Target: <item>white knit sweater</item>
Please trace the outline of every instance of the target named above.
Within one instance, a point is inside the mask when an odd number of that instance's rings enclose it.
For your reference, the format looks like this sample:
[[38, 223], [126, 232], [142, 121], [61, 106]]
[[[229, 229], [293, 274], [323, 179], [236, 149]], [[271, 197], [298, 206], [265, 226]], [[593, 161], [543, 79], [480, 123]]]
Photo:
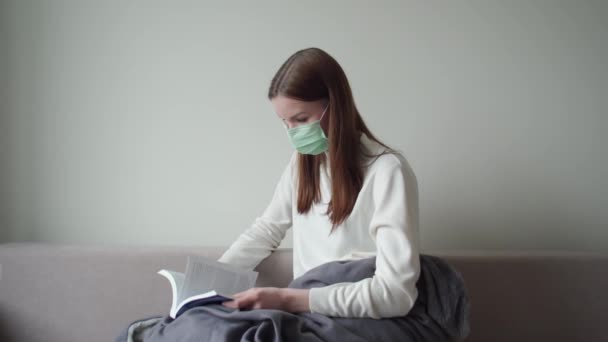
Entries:
[[[296, 172], [297, 152], [294, 152], [277, 185], [272, 199], [265, 211], [249, 228], [245, 230], [218, 260], [251, 269], [279, 246], [288, 229], [293, 228], [293, 273], [294, 278], [319, 265], [333, 260], [358, 259], [376, 255], [376, 270], [374, 276], [357, 282], [344, 282], [318, 288], [312, 288], [309, 293], [309, 304], [311, 312], [337, 317], [364, 317], [379, 318], [405, 315], [412, 307], [418, 295], [416, 285], [420, 272], [419, 254], [418, 193], [416, 177], [405, 158], [400, 154], [385, 154], [375, 159], [368, 160], [368, 167], [364, 169], [364, 182], [353, 209], [348, 218], [330, 235], [331, 223], [325, 214], [331, 195], [329, 165], [322, 167], [320, 181], [322, 201], [314, 204], [308, 214], [297, 213]], [[368, 151], [376, 154], [384, 150], [383, 146], [361, 134], [361, 142]]]

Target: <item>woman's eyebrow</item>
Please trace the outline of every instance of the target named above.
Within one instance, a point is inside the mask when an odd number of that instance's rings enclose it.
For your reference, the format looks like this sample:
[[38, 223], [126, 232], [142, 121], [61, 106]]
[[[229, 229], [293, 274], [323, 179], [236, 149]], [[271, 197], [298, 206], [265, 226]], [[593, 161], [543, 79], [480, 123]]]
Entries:
[[302, 114], [306, 114], [306, 112], [304, 111], [300, 111], [302, 112], [299, 112], [291, 116], [289, 119], [292, 119]]

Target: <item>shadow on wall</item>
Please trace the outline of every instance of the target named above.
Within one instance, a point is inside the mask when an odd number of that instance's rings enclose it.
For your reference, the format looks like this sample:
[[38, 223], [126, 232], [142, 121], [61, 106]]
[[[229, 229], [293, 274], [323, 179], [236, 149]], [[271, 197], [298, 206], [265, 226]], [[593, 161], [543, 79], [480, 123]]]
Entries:
[[[0, 243], [6, 242], [8, 238], [8, 232], [9, 227], [8, 216], [8, 175], [9, 161], [8, 157], [9, 149], [9, 139], [8, 105], [7, 103], [9, 86], [7, 78], [3, 77], [3, 81], [0, 85]], [[3, 54], [0, 58], [0, 74], [7, 75], [4, 71], [8, 69], [7, 62], [4, 58], [7, 55]], [[0, 51], [6, 51], [2, 45], [6, 45], [6, 40], [1, 35], [0, 37]], [[0, 26], [0, 35], [4, 34], [5, 30]]]
[[8, 190], [8, 163], [9, 165], [8, 156], [8, 127], [6, 107], [6, 89], [4, 84], [0, 88], [0, 243], [6, 242], [7, 238], [8, 222], [8, 198], [6, 198]]
[[7, 242], [8, 239], [9, 221], [8, 217], [9, 213], [9, 207], [8, 188], [9, 184], [8, 180], [9, 156], [9, 128], [7, 108], [5, 104], [7, 99], [5, 85], [0, 86], [0, 243]]
[[[6, 13], [5, 8], [7, 4], [0, 1], [0, 51], [3, 51], [0, 55], [0, 74], [6, 76], [1, 78], [0, 87], [0, 243], [7, 242], [9, 238], [8, 229], [9, 231], [9, 217], [8, 189], [9, 182], [8, 178], [9, 164], [9, 143], [10, 139], [9, 135], [10, 131], [9, 126], [9, 106], [8, 102], [9, 98], [9, 90], [10, 80], [8, 71], [10, 70], [8, 63], [8, 56], [6, 52], [10, 48], [8, 40], [8, 28], [3, 13]], [[2, 328], [0, 325], [0, 338], [2, 338]]]

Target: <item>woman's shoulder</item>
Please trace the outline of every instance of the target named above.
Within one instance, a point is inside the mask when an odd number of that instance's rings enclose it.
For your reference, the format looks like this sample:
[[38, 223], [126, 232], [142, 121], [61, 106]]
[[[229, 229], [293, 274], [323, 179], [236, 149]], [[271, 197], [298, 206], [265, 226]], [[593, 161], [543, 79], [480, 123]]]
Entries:
[[370, 171], [374, 172], [383, 171], [388, 172], [399, 169], [405, 171], [409, 172], [411, 169], [410, 165], [408, 161], [402, 152], [397, 150], [387, 150], [372, 158], [370, 165], [369, 164]]
[[370, 139], [367, 143], [369, 153], [366, 157], [366, 166], [370, 175], [376, 173], [388, 174], [394, 172], [401, 172], [407, 175], [414, 176], [414, 173], [405, 155], [402, 151], [387, 147]]

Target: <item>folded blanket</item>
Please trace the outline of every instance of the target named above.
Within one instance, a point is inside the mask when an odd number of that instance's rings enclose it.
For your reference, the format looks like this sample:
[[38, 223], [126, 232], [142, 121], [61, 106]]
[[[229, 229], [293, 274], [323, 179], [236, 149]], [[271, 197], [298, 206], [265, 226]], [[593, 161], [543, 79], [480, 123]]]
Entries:
[[[382, 341], [419, 342], [463, 341], [469, 334], [469, 310], [470, 306], [464, 282], [460, 274], [446, 262], [439, 257], [422, 254], [421, 258], [421, 274], [417, 284], [418, 296], [413, 308], [405, 316], [379, 319], [367, 318], [348, 318], [330, 317], [315, 313], [304, 313], [294, 314], [278, 310], [265, 309], [247, 310], [242, 311], [217, 304], [191, 308], [175, 319], [168, 317], [151, 317], [131, 323], [115, 341], [120, 342], [203, 341], [309, 342], [332, 341]], [[340, 282], [354, 282], [373, 276], [375, 269], [375, 256], [366, 259], [329, 262], [312, 269], [290, 283], [289, 288], [307, 288], [320, 287]]]

